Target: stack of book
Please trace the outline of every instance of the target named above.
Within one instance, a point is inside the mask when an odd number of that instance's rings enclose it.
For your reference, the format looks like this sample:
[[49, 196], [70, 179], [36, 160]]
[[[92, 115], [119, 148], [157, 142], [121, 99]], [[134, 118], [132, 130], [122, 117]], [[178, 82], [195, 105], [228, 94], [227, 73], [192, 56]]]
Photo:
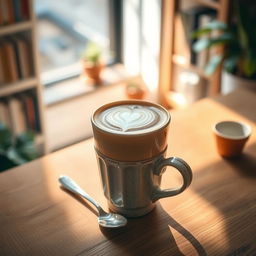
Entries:
[[186, 36], [186, 39], [189, 46], [190, 52], [190, 63], [203, 69], [207, 63], [210, 57], [210, 53], [208, 49], [205, 50], [199, 53], [195, 53], [192, 48], [192, 46], [196, 41], [196, 39], [192, 39], [191, 35], [193, 31], [203, 27], [207, 24], [216, 19], [217, 13], [215, 9], [199, 6], [198, 6], [183, 10], [181, 12], [181, 17]]
[[9, 25], [18, 22], [29, 20], [30, 16], [29, 5], [29, 1], [27, 0], [0, 0], [0, 26], [3, 25]]
[[36, 94], [31, 91], [21, 93], [8, 97], [2, 98], [0, 102], [0, 123], [2, 123], [8, 127], [12, 130], [13, 134], [17, 135], [21, 133], [26, 131], [31, 130], [39, 134], [41, 130], [40, 125], [39, 112], [37, 99]]
[[33, 76], [34, 71], [33, 70], [33, 64], [31, 50], [31, 44], [30, 40], [23, 35], [17, 35], [5, 37], [0, 40], [0, 86], [5, 85], [9, 83], [17, 82], [19, 80], [25, 79]]

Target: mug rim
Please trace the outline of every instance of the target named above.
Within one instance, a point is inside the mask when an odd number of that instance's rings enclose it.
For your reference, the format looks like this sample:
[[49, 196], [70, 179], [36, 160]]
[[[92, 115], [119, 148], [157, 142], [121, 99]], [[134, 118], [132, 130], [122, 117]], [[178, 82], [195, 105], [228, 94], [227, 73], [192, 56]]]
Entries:
[[[239, 140], [248, 138], [251, 135], [252, 131], [252, 127], [248, 124], [240, 121], [228, 120], [224, 120], [222, 121], [216, 122], [213, 126], [213, 132], [217, 135], [223, 138], [234, 140]], [[245, 128], [246, 129], [246, 133], [245, 135], [235, 136], [225, 134], [221, 132], [217, 129], [217, 126], [221, 124], [228, 124], [226, 123], [238, 124]]]
[[[159, 104], [153, 102], [142, 100], [137, 100], [133, 99], [135, 100], [120, 100], [107, 103], [102, 105], [95, 110], [93, 112], [91, 116], [91, 122], [93, 125], [93, 127], [105, 133], [111, 134], [115, 134], [117, 136], [140, 136], [147, 135], [151, 133], [154, 133], [161, 130], [165, 128], [170, 124], [171, 120], [171, 116], [169, 112], [169, 111]], [[159, 108], [164, 111], [167, 115], [168, 118], [167, 119], [166, 123], [161, 127], [155, 130], [142, 133], [129, 134], [111, 131], [100, 128], [95, 121], [94, 118], [96, 114], [96, 112], [100, 111], [103, 108], [108, 108], [108, 106], [112, 105], [112, 104], [116, 106], [121, 103], [123, 103], [120, 105], [130, 104], [134, 103], [135, 104], [141, 103], [150, 106], [155, 106]]]

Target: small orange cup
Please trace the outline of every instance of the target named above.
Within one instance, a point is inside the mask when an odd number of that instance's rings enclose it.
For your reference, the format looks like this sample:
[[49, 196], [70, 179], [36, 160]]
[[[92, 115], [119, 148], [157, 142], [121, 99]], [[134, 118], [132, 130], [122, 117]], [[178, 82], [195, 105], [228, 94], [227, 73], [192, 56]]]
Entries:
[[213, 129], [215, 136], [217, 147], [218, 152], [221, 156], [225, 157], [230, 158], [238, 156], [242, 153], [244, 147], [252, 132], [252, 131], [251, 127], [247, 124], [241, 122], [231, 121], [222, 121], [217, 123], [216, 123], [213, 128]]

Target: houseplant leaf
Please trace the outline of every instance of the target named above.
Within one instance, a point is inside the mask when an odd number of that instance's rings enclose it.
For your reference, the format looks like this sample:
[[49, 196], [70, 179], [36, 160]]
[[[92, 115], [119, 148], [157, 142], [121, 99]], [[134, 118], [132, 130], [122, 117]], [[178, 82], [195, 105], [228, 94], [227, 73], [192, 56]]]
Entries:
[[211, 47], [217, 45], [225, 45], [229, 43], [232, 39], [232, 35], [229, 33], [223, 33], [217, 37], [211, 38], [202, 38], [196, 41], [193, 45], [193, 49], [195, 52], [199, 52], [203, 50]]
[[92, 42], [88, 42], [85, 49], [84, 54], [83, 52], [83, 57], [86, 61], [90, 62], [95, 65], [95, 64], [99, 62], [101, 55], [101, 48], [96, 43]]
[[16, 150], [17, 152], [20, 156], [28, 161], [32, 160], [38, 157], [38, 154], [37, 149], [34, 143], [34, 133], [30, 131], [27, 132], [22, 134], [16, 137]]
[[16, 146], [19, 147], [29, 142], [33, 142], [35, 137], [35, 136], [34, 132], [30, 131], [28, 131], [26, 132], [21, 134], [16, 137]]
[[207, 24], [202, 28], [195, 31], [191, 33], [191, 37], [193, 38], [197, 38], [203, 35], [208, 34], [214, 30], [225, 30], [227, 29], [227, 25], [224, 23], [216, 20], [214, 21], [213, 21]]
[[216, 55], [212, 57], [208, 63], [205, 69], [205, 71], [206, 75], [210, 75], [213, 74], [223, 59], [225, 57], [222, 55]]
[[243, 64], [242, 66], [243, 70], [242, 70], [245, 76], [249, 78], [255, 73], [256, 73], [256, 59], [254, 58], [246, 58], [243, 60]]
[[29, 161], [37, 158], [38, 157], [38, 153], [35, 145], [33, 142], [29, 142], [25, 144], [20, 147], [19, 147], [16, 149], [18, 153], [21, 157], [27, 161]]
[[243, 49], [248, 49], [249, 45], [248, 31], [252, 30], [251, 29], [251, 25], [253, 24], [248, 24], [249, 19], [249, 15], [246, 10], [247, 9], [242, 6], [241, 7], [238, 0], [234, 1], [234, 9], [237, 19], [237, 23], [239, 42]]
[[19, 165], [23, 164], [27, 162], [27, 160], [22, 157], [19, 153], [16, 148], [12, 147], [10, 147], [7, 152], [6, 155], [10, 161], [11, 161], [17, 165]]
[[235, 56], [231, 55], [231, 56], [226, 58], [224, 63], [224, 67], [227, 72], [232, 73], [235, 69], [238, 63], [240, 56], [236, 55], [238, 56]]
[[5, 170], [27, 162], [36, 158], [39, 156], [38, 153], [36, 146], [34, 143], [34, 133], [32, 132], [27, 132], [19, 135], [15, 137], [13, 137], [9, 128], [3, 125], [0, 125], [0, 171], [4, 171]]
[[12, 136], [11, 132], [5, 125], [0, 123], [0, 149], [5, 150], [9, 147], [11, 146], [12, 142]]
[[16, 164], [5, 155], [1, 153], [0, 154], [0, 172], [3, 171], [5, 171], [7, 169], [12, 168], [18, 165]]

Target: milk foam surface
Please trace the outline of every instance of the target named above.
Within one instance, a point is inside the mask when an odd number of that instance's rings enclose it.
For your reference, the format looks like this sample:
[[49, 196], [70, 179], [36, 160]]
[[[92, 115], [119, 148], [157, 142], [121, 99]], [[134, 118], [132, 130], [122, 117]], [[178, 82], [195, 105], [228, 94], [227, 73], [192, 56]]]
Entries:
[[97, 126], [102, 129], [113, 133], [122, 134], [141, 134], [146, 133], [157, 130], [164, 126], [168, 123], [169, 119], [169, 115], [163, 110], [159, 108], [152, 106], [136, 105], [124, 105], [114, 106], [104, 110], [94, 116], [94, 120]]

